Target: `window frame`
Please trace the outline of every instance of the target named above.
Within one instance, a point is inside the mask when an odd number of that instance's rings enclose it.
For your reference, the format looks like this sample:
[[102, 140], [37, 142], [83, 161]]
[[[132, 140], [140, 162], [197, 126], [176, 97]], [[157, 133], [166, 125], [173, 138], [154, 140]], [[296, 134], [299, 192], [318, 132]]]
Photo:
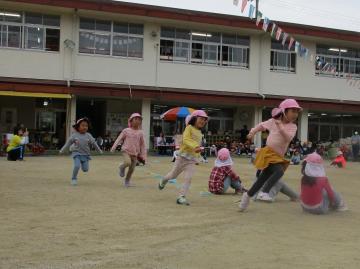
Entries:
[[[140, 60], [144, 60], [144, 42], [145, 44], [144, 31], [145, 27], [144, 24], [133, 22], [116, 21], [99, 19], [86, 17], [79, 17], [78, 22], [79, 22], [78, 33], [78, 37], [79, 39], [77, 51], [79, 55], [110, 57], [127, 59]], [[96, 37], [97, 34], [110, 35], [110, 54], [96, 54], [96, 43], [94, 43], [94, 53], [88, 53], [80, 51], [80, 34], [85, 32], [92, 34]], [[126, 56], [120, 55], [114, 55], [114, 37], [126, 37], [127, 42], [131, 38], [137, 38], [142, 40], [142, 50], [141, 57], [135, 57], [129, 56], [129, 42], [127, 43], [126, 52]], [[81, 19], [89, 19], [94, 20], [95, 24], [95, 29], [93, 30], [80, 28]], [[106, 21], [111, 23], [111, 27], [110, 31], [96, 30], [96, 21]], [[127, 33], [120, 33], [114, 31], [114, 23], [125, 24], [127, 25]], [[130, 33], [130, 25], [142, 25], [143, 35]]]
[[[281, 42], [272, 39], [271, 41], [270, 54], [270, 71], [275, 72], [291, 74], [296, 74], [297, 66], [297, 54], [294, 47], [294, 43], [290, 49], [288, 49], [289, 44], [287, 41], [283, 47], [281, 43]], [[280, 56], [286, 57], [286, 66], [282, 65], [279, 65], [279, 62]], [[279, 48], [273, 48], [274, 44], [279, 45], [280, 45]], [[294, 67], [292, 67], [292, 57], [294, 57]], [[276, 59], [276, 65], [274, 64], [275, 62], [275, 57]]]
[[[0, 20], [0, 27], [5, 26], [7, 27], [6, 35], [7, 39], [7, 46], [2, 46], [2, 34], [0, 37], [0, 49], [9, 49], [30, 51], [41, 52], [56, 53], [60, 53], [61, 48], [60, 43], [61, 45], [61, 15], [57, 15], [44, 13], [35, 13], [41, 16], [42, 24], [38, 24], [26, 23], [26, 15], [33, 12], [21, 11], [7, 11], [1, 8], [0, 12], [4, 13], [9, 12], [9, 13], [14, 12], [21, 14], [21, 22], [12, 22]], [[43, 33], [42, 34], [42, 48], [27, 48], [28, 40], [28, 28], [35, 28], [42, 29]], [[47, 45], [46, 47], [47, 42], [46, 33], [47, 29], [53, 29], [59, 30], [59, 47], [58, 45], [59, 50], [47, 50]], [[20, 47], [8, 47], [9, 26], [20, 27]], [[44, 22], [44, 16], [51, 16], [58, 17], [59, 21], [59, 26], [45, 25]]]
[[[173, 37], [168, 37], [160, 35], [160, 46], [159, 61], [164, 62], [181, 63], [188, 64], [210, 66], [214, 66], [226, 68], [233, 68], [250, 69], [250, 36], [245, 36], [248, 38], [249, 44], [248, 46], [239, 44], [231, 44], [223, 43], [223, 36], [228, 34], [219, 32], [215, 33], [219, 35], [219, 42], [209, 41], [205, 39], [207, 38], [205, 35], [204, 40], [194, 40], [191, 33], [195, 30], [185, 29], [189, 31], [190, 38], [186, 39], [176, 38], [176, 31], [178, 28], [174, 27], [162, 26], [161, 29], [172, 29], [174, 32]], [[223, 52], [226, 46], [226, 50], [233, 49], [241, 49], [242, 58], [246, 58], [246, 61], [240, 62], [237, 65], [232, 63], [236, 63], [233, 55], [231, 60], [223, 61]], [[176, 43], [181, 43], [188, 43], [188, 58], [183, 61], [176, 59]], [[161, 53], [162, 45], [162, 41], [170, 41], [173, 43], [172, 48], [172, 56], [162, 55]], [[193, 58], [193, 44], [201, 44], [201, 59]], [[206, 53], [215, 53], [210, 50], [206, 50], [206, 46], [216, 46], [216, 60], [208, 58], [205, 59]], [[243, 37], [243, 35], [230, 34], [236, 38], [235, 41], [239, 37]]]

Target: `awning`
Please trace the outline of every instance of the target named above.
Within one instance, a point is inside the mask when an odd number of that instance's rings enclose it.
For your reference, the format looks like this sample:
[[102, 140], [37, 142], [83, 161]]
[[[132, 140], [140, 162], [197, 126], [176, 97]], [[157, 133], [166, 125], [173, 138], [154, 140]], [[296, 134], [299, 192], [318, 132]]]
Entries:
[[39, 93], [29, 92], [11, 91], [0, 91], [0, 96], [9, 96], [26, 97], [30, 97], [49, 98], [67, 99], [71, 99], [71, 95], [69, 94], [48, 93]]

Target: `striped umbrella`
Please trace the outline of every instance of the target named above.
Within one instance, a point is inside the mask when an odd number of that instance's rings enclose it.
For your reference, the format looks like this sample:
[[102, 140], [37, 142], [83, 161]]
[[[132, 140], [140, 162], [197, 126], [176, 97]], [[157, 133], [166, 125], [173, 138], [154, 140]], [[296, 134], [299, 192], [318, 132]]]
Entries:
[[195, 109], [187, 107], [176, 107], [167, 111], [160, 116], [161, 119], [168, 121], [175, 121], [179, 118], [185, 118], [193, 112], [195, 111]]

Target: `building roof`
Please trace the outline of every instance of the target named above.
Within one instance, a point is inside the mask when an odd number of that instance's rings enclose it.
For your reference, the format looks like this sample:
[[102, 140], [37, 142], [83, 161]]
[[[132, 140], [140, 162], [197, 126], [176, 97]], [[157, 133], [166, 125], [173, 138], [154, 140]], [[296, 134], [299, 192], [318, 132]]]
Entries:
[[[135, 3], [113, 0], [79, 0], [75, 1], [71, 0], [11, 0], [11, 2], [18, 2], [65, 7], [116, 13], [160, 18], [194, 22], [243, 28], [257, 29], [255, 23], [247, 17], [216, 13], [162, 6], [148, 5], [139, 3]], [[302, 35], [327, 38], [357, 42], [360, 42], [360, 32], [335, 29], [331, 29], [324, 27], [318, 27], [300, 24], [296, 24], [287, 22], [278, 22], [286, 33]]]

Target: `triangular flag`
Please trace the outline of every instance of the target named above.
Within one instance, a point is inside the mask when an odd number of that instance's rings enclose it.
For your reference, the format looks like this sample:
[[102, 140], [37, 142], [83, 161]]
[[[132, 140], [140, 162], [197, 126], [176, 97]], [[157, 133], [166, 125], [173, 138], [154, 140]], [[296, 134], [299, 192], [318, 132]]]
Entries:
[[276, 32], [276, 40], [279, 40], [281, 36], [282, 32], [282, 30], [279, 26]]
[[263, 29], [266, 33], [268, 28], [268, 27], [270, 23], [270, 22], [269, 18], [265, 17], [263, 23]]
[[233, 0], [233, 5], [238, 6], [239, 2], [239, 0]]
[[297, 40], [295, 43], [295, 52], [298, 53], [299, 52], [300, 44]]
[[249, 0], [242, 0], [241, 11], [243, 13], [247, 5], [248, 1]]
[[258, 11], [257, 13], [256, 26], [258, 26], [262, 18], [262, 12]]
[[293, 37], [290, 37], [288, 48], [288, 50], [292, 50], [291, 49], [295, 40]]
[[271, 36], [272, 38], [275, 32], [275, 30], [277, 26], [274, 22], [272, 25]]
[[289, 35], [287, 35], [289, 34], [284, 32], [283, 36], [282, 45], [285, 46], [285, 43]]
[[255, 6], [251, 4], [250, 4], [248, 17], [252, 19], [253, 19], [255, 10]]

